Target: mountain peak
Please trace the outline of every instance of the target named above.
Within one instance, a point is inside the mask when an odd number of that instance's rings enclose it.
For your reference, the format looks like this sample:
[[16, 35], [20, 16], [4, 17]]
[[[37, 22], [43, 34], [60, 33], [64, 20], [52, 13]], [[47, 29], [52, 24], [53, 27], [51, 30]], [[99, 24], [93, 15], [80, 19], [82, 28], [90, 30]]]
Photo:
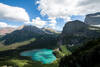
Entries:
[[75, 21], [70, 21], [65, 24], [85, 24], [85, 23], [79, 20], [73, 20]]
[[19, 30], [23, 29], [25, 25], [21, 25], [23, 26], [20, 26], [16, 29]]
[[94, 13], [86, 15], [87, 16], [93, 16], [100, 15], [100, 12], [96, 12], [98, 13]]
[[[24, 25], [22, 26], [21, 26], [16, 30], [9, 34], [4, 36], [3, 38], [2, 36], [2, 39], [6, 39], [4, 43], [7, 44], [12, 44], [12, 43], [25, 41], [30, 39], [33, 38], [37, 37], [42, 36], [47, 33], [44, 32], [44, 31], [34, 26], [30, 25]], [[14, 38], [14, 40], [12, 42], [11, 40]]]
[[87, 30], [89, 26], [89, 25], [81, 21], [77, 20], [73, 21], [71, 21], [65, 24], [64, 29], [63, 27], [62, 35], [68, 34], [69, 35], [78, 33], [84, 30]]

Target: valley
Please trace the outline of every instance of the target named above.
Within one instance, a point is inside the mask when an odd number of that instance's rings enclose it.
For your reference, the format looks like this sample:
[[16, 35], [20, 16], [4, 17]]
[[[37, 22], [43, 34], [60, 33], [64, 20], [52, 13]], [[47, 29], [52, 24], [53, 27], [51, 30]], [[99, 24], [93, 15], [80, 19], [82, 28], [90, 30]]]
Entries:
[[[86, 20], [84, 22], [77, 20], [67, 22], [64, 26], [62, 32], [58, 32], [52, 29], [48, 28], [39, 28], [35, 26], [31, 25], [23, 25], [12, 31], [13, 30], [9, 31], [5, 31], [5, 29], [9, 30], [6, 28], [4, 29], [5, 33], [4, 31], [0, 36], [0, 67], [99, 67], [100, 65], [100, 60], [99, 58], [100, 54], [99, 50], [100, 46], [100, 27], [96, 26], [96, 24], [91, 24], [92, 21], [90, 22], [90, 16], [98, 15], [99, 13], [95, 14], [91, 14], [87, 15]], [[100, 16], [98, 21], [96, 21], [98, 23], [100, 23]], [[94, 19], [93, 22], [95, 22], [95, 21]], [[87, 18], [88, 18], [89, 18], [88, 21]], [[2, 32], [1, 30], [0, 32]]]
[[[57, 48], [57, 44], [56, 46], [57, 40], [57, 36], [60, 35], [53, 32], [52, 31], [52, 35], [50, 32], [50, 34], [35, 27], [36, 29], [34, 29], [34, 26], [32, 29], [32, 26], [29, 26], [25, 29], [24, 27], [24, 31], [22, 27], [21, 28], [20, 33], [19, 33], [19, 29], [18, 32], [16, 32], [17, 30], [16, 30], [13, 32], [4, 36], [1, 36], [0, 42], [1, 40], [0, 49], [0, 67], [4, 66], [8, 66], [17, 67], [15, 66], [21, 67], [25, 67], [29, 66], [30, 67], [34, 66], [39, 67], [41, 66], [46, 67], [50, 67], [50, 66], [54, 67], [58, 67], [58, 61], [55, 61], [51, 64], [43, 64], [40, 62], [34, 61], [30, 58], [32, 57], [24, 57], [20, 55], [21, 52], [29, 50], [42, 49], [46, 48], [49, 49], [53, 49]], [[34, 31], [32, 30], [36, 30], [37, 29], [39, 31]], [[43, 34], [41, 34], [42, 31]], [[17, 36], [17, 38], [14, 37]], [[36, 33], [37, 32], [38, 32], [40, 33]], [[33, 35], [28, 35], [31, 34]], [[39, 32], [40, 30], [41, 32]], [[26, 32], [26, 36], [25, 34]], [[22, 36], [22, 40], [21, 38]], [[28, 41], [27, 39], [28, 37]], [[21, 36], [20, 34], [21, 33]], [[20, 40], [22, 41], [19, 41]]]

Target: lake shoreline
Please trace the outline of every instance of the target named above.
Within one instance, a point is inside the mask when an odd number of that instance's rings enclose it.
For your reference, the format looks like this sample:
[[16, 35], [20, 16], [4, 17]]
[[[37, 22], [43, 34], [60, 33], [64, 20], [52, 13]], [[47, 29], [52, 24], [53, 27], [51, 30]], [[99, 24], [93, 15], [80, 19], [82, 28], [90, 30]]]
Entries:
[[25, 51], [20, 53], [21, 56], [30, 57], [31, 57], [33, 61], [40, 61], [44, 64], [47, 64], [54, 63], [52, 62], [56, 60], [56, 56], [53, 54], [54, 50], [48, 49], [33, 49], [35, 50], [31, 50]]

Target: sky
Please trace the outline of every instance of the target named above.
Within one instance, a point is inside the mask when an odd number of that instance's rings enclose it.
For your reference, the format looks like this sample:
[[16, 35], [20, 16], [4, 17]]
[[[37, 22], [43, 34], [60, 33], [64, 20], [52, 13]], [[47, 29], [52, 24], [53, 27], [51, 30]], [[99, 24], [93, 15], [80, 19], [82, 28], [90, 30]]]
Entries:
[[17, 27], [23, 25], [33, 25], [39, 28], [48, 27], [46, 28], [51, 28], [57, 30], [62, 30], [64, 25], [69, 21], [78, 20], [84, 21], [86, 15], [91, 13], [100, 12], [99, 5], [100, 7], [100, 0], [0, 0], [0, 27]]

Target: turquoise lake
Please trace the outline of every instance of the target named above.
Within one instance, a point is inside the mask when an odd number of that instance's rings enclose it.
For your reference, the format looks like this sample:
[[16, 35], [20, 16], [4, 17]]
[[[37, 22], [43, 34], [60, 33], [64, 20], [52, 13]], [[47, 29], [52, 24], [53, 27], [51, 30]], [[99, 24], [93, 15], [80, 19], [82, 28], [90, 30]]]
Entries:
[[27, 56], [32, 57], [32, 60], [37, 61], [39, 61], [43, 63], [44, 64], [49, 64], [56, 60], [56, 58], [53, 53], [53, 50], [49, 49], [38, 49], [36, 50], [26, 51], [21, 53], [21, 56]]

